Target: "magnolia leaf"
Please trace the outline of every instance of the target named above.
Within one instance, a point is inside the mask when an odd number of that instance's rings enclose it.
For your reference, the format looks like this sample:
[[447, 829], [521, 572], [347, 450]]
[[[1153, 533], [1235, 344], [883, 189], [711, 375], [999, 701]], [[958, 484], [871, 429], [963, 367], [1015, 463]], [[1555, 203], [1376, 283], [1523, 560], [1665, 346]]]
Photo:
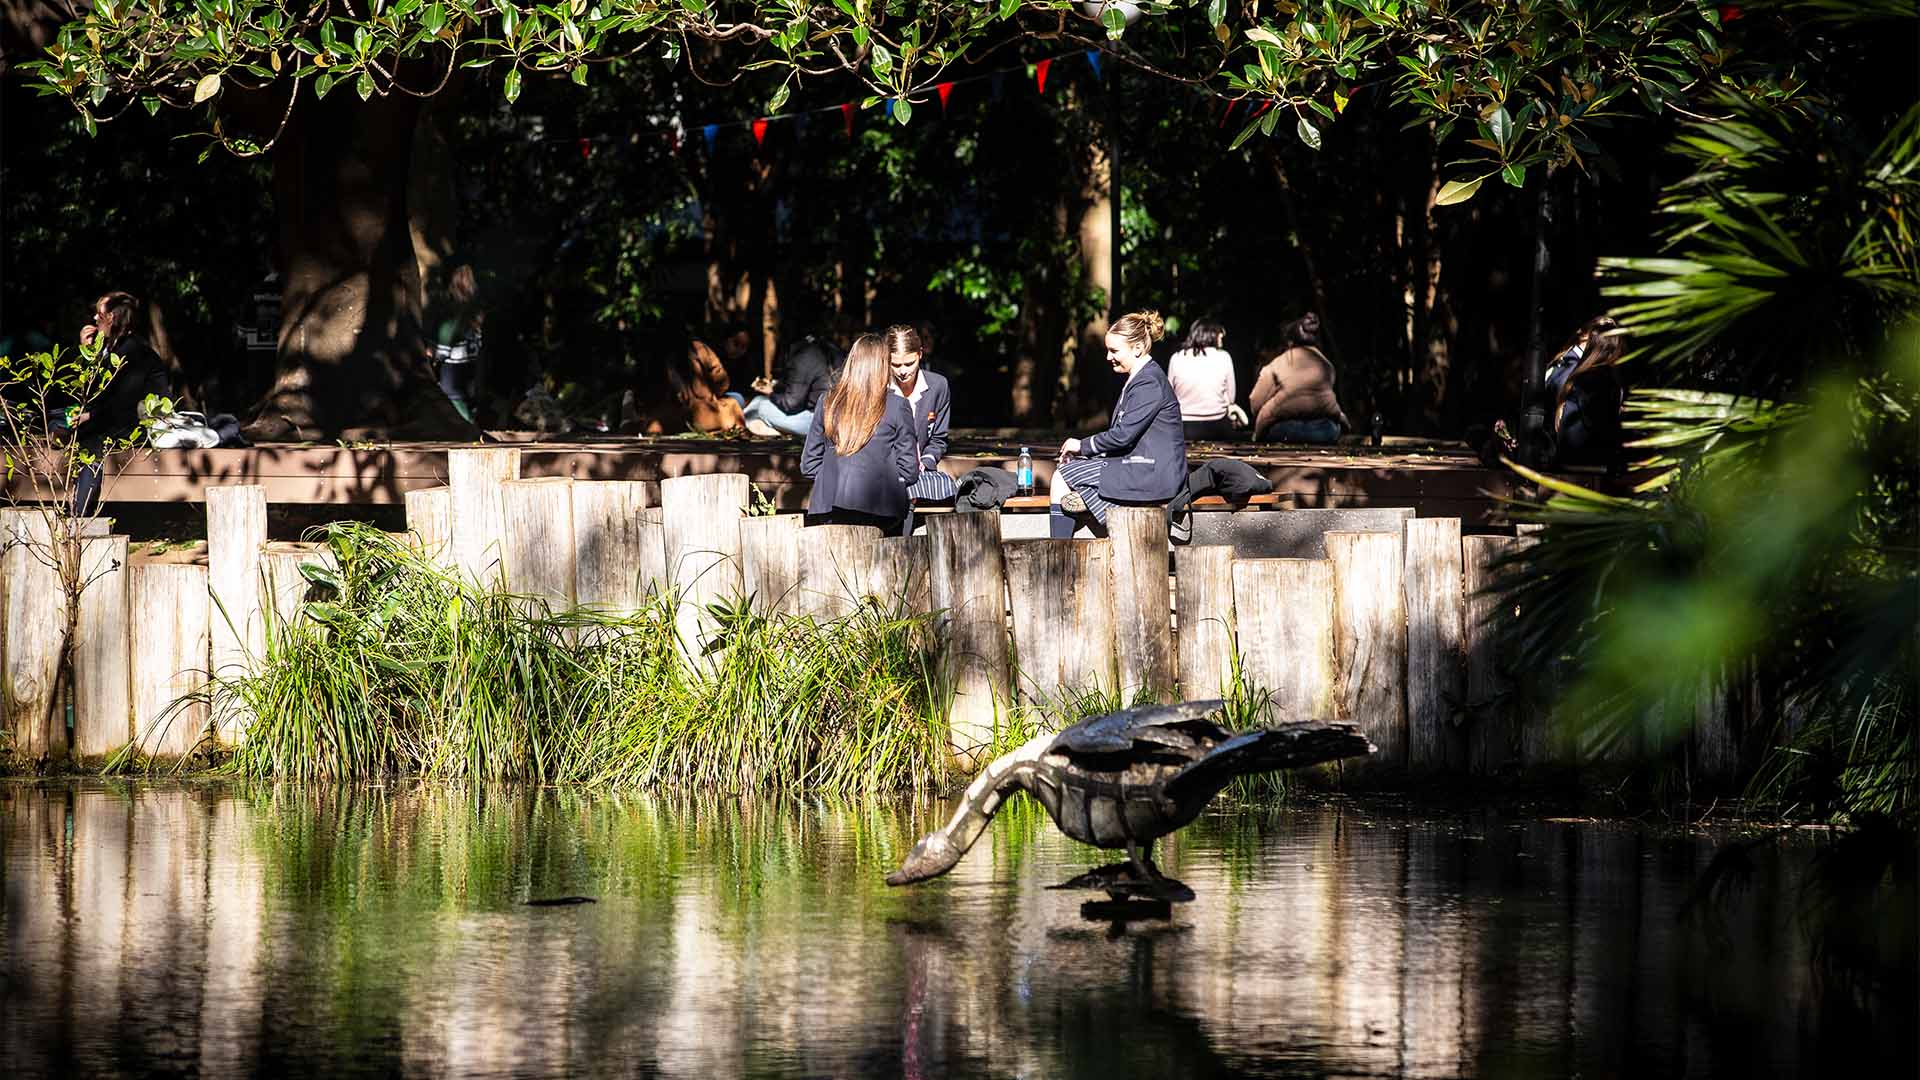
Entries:
[[196, 84], [193, 95], [193, 103], [198, 104], [212, 98], [221, 90], [221, 76], [217, 73], [209, 73], [201, 78]]
[[790, 84], [782, 84], [766, 105], [766, 111], [770, 114], [777, 114], [790, 97]]
[[910, 121], [912, 114], [912, 107], [910, 103], [904, 96], [895, 100], [892, 115], [896, 123], [905, 127]]
[[1524, 176], [1525, 168], [1523, 164], [1509, 163], [1503, 166], [1501, 173], [1503, 179], [1509, 186], [1520, 188], [1524, 186]]
[[1301, 140], [1312, 149], [1318, 151], [1321, 147], [1321, 135], [1317, 128], [1304, 116], [1300, 116], [1297, 121], [1296, 132]]
[[362, 71], [358, 77], [355, 85], [356, 91], [362, 101], [368, 100], [373, 94], [375, 90], [375, 84], [370, 72]]
[[1482, 176], [1468, 181], [1450, 181], [1443, 185], [1435, 199], [1435, 206], [1445, 206], [1467, 201], [1475, 195], [1486, 177]]
[[1264, 27], [1256, 27], [1246, 31], [1246, 36], [1249, 40], [1259, 43], [1271, 44], [1277, 47], [1283, 44], [1282, 40], [1270, 30]]
[[516, 102], [520, 93], [522, 77], [518, 68], [508, 71], [504, 81], [503, 91], [505, 99], [509, 104]]

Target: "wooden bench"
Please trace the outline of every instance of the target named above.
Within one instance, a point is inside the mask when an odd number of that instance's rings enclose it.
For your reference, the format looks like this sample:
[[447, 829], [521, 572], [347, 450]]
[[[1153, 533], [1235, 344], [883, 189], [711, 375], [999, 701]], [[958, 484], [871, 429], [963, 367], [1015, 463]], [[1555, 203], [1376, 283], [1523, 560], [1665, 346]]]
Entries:
[[[1285, 508], [1291, 504], [1291, 497], [1279, 492], [1252, 496], [1243, 502], [1235, 502], [1213, 495], [1201, 496], [1191, 500], [1190, 507], [1197, 511], [1231, 511], [1249, 509]], [[1046, 513], [1049, 507], [1049, 497], [1045, 495], [1012, 496], [1002, 504], [1001, 511], [1005, 513]], [[951, 513], [955, 507], [949, 503], [916, 506], [915, 514]]]

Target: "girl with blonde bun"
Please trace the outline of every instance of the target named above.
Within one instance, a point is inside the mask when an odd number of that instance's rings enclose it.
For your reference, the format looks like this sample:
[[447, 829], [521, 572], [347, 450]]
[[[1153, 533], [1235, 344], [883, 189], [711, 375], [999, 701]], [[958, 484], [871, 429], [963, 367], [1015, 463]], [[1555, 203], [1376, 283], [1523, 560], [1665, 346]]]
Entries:
[[1073, 514], [1085, 511], [1104, 532], [1108, 506], [1113, 503], [1165, 504], [1179, 492], [1187, 477], [1186, 447], [1179, 401], [1165, 371], [1151, 359], [1151, 343], [1164, 335], [1164, 323], [1158, 312], [1133, 312], [1113, 322], [1104, 338], [1108, 361], [1115, 371], [1127, 377], [1107, 430], [1084, 438], [1064, 440], [1050, 489], [1050, 536], [1070, 539], [1076, 526]]

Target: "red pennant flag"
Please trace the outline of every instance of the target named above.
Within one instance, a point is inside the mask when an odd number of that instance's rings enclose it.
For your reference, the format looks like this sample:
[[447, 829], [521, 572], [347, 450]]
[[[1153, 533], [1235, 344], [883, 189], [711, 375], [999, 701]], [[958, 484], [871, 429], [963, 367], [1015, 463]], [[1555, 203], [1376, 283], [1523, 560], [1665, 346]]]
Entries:
[[1044, 94], [1046, 82], [1052, 59], [1048, 58], [1037, 62], [1035, 70], [1036, 81], [1038, 92]]
[[853, 134], [855, 105], [851, 103], [844, 103], [840, 107], [843, 117], [845, 132], [850, 139]]
[[1275, 103], [1271, 100], [1263, 103], [1250, 117], [1250, 119], [1256, 119], [1273, 108]]
[[752, 122], [751, 129], [757, 145], [763, 143], [765, 134], [768, 126], [768, 120], [765, 118], [757, 118]]
[[947, 108], [950, 95], [954, 85], [951, 81], [938, 83], [936, 88], [938, 95], [944, 114]]
[[581, 137], [577, 141], [580, 154], [583, 160], [587, 160], [591, 157], [592, 147], [591, 138]]
[[1229, 102], [1216, 126], [1219, 127], [1224, 127], [1240, 103], [1237, 99]]

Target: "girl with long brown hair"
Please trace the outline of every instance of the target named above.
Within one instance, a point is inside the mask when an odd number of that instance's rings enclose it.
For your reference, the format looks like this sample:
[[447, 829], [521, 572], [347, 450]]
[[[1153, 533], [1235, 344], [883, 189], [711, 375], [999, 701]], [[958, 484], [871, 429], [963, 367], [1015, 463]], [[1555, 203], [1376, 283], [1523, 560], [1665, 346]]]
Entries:
[[1624, 346], [1615, 320], [1602, 314], [1587, 321], [1562, 348], [1544, 376], [1544, 390], [1552, 397], [1550, 424], [1554, 440], [1556, 463], [1610, 462], [1618, 451], [1624, 389], [1616, 368]]
[[803, 450], [800, 470], [814, 481], [808, 504], [808, 524], [836, 523], [877, 526], [887, 535], [902, 535], [907, 527], [909, 508], [908, 489], [921, 472], [913, 419], [907, 398], [892, 392], [888, 345], [879, 335], [864, 334], [852, 344], [839, 381], [826, 393], [814, 415]]

